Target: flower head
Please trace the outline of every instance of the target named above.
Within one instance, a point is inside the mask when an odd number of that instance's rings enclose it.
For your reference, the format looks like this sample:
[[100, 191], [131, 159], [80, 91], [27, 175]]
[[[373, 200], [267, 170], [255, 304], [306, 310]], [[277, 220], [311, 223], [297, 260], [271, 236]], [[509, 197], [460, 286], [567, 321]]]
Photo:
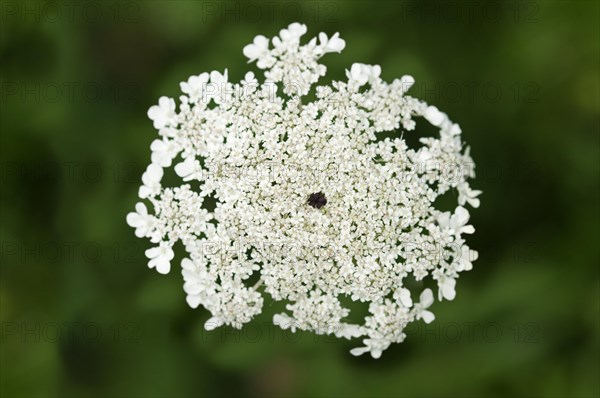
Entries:
[[[308, 28], [295, 22], [271, 39], [259, 35], [243, 49], [243, 54], [265, 72], [263, 77], [248, 72], [240, 82], [231, 81], [226, 70], [201, 73], [181, 83], [182, 93], [178, 111], [172, 98], [161, 97], [148, 113], [161, 137], [152, 143], [151, 163], [143, 176], [139, 194], [153, 211], [140, 202], [126, 218], [138, 237], [148, 237], [156, 246], [148, 250], [149, 266], [164, 274], [170, 270], [174, 244], [181, 240], [188, 254], [181, 264], [187, 303], [193, 308], [202, 306], [213, 314], [204, 326], [209, 330], [225, 324], [240, 328], [260, 312], [265, 298], [289, 301], [285, 312], [274, 315], [274, 324], [291, 331], [306, 330], [349, 339], [362, 338], [362, 346], [351, 350], [352, 354], [370, 353], [376, 359], [392, 344], [405, 340], [404, 326], [416, 320], [434, 321], [432, 290], [417, 291], [404, 285], [404, 278], [431, 279], [438, 283], [438, 299], [454, 300], [459, 273], [470, 270], [475, 256], [466, 245], [462, 235], [474, 233], [465, 204], [478, 207], [480, 191], [470, 189], [469, 180], [474, 176], [472, 160], [461, 139], [461, 128], [435, 107], [407, 94], [415, 79], [407, 75], [388, 83], [381, 79], [381, 66], [355, 63], [346, 70], [347, 80], [317, 85], [328, 69], [319, 62], [324, 54], [341, 52], [346, 45], [337, 32], [330, 37], [323, 32], [302, 46], [301, 40]], [[420, 145], [409, 148], [404, 140], [422, 122], [439, 127], [439, 135], [420, 138]], [[369, 314], [359, 323], [350, 323], [344, 298], [369, 303]], [[458, 202], [453, 212], [441, 212], [436, 206], [436, 199], [450, 190], [458, 191]], [[163, 187], [163, 169], [172, 167], [182, 183], [178, 186]], [[454, 255], [439, 255], [460, 247]], [[312, 102], [305, 99], [308, 93], [315, 94]]]

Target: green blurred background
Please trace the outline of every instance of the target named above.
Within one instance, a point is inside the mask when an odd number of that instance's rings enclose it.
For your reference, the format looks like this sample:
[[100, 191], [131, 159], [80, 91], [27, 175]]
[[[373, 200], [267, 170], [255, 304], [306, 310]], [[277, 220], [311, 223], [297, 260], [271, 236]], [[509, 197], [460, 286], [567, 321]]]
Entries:
[[[57, 397], [331, 396], [448, 397], [486, 396], [585, 397], [599, 396], [600, 322], [599, 245], [599, 41], [600, 7], [597, 1], [532, 1], [404, 2], [400, 1], [292, 2], [194, 2], [190, 1], [72, 2], [1, 1], [1, 90], [1, 258], [0, 303], [1, 317], [0, 396]], [[310, 35], [339, 32], [348, 45], [341, 55], [328, 55], [329, 77], [342, 78], [344, 69], [354, 62], [381, 64], [386, 81], [409, 73], [418, 80], [411, 93], [438, 106], [460, 124], [478, 168], [474, 187], [483, 190], [482, 206], [471, 214], [477, 231], [467, 242], [481, 253], [473, 271], [460, 277], [455, 301], [435, 304], [436, 322], [411, 327], [407, 341], [388, 349], [380, 360], [349, 355], [356, 342], [332, 340], [306, 333], [295, 336], [268, 326], [277, 305], [268, 305], [255, 324], [239, 333], [227, 328], [209, 334], [201, 328], [210, 315], [203, 309], [192, 310], [186, 305], [177, 268], [166, 277], [147, 269], [144, 251], [150, 244], [135, 238], [124, 217], [136, 204], [137, 189], [155, 133], [145, 111], [162, 95], [178, 96], [180, 82], [199, 72], [228, 68], [231, 78], [237, 82], [249, 67], [240, 50], [258, 34], [272, 36], [294, 20], [307, 23]]]

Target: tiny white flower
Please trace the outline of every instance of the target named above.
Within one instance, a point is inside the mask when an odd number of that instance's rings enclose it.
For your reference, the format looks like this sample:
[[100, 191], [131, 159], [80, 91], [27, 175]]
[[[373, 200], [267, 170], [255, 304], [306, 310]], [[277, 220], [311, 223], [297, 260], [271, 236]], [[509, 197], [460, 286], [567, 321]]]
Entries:
[[344, 40], [339, 37], [339, 33], [337, 31], [330, 39], [323, 31], [319, 35], [320, 47], [323, 53], [330, 53], [335, 52], [340, 53], [344, 49], [346, 44]]
[[269, 40], [265, 37], [261, 35], [257, 35], [254, 39], [253, 43], [246, 45], [243, 49], [243, 54], [249, 59], [248, 63], [257, 60], [257, 68], [263, 69], [271, 67], [276, 60], [269, 50]]
[[434, 106], [429, 106], [426, 110], [424, 114], [424, 116], [432, 125], [437, 126], [441, 126], [441, 125], [446, 119], [446, 117], [444, 113], [438, 110], [438, 108]]
[[468, 271], [472, 270], [473, 266], [472, 267], [472, 262], [478, 259], [478, 251], [472, 250], [466, 245], [462, 245], [460, 252], [456, 261], [456, 265], [455, 267], [458, 272]]
[[413, 304], [410, 292], [407, 288], [402, 288], [397, 290], [394, 294], [394, 298], [398, 301], [404, 306], [410, 308], [408, 307], [412, 307]]
[[473, 208], [478, 208], [480, 204], [480, 200], [477, 197], [483, 192], [479, 190], [472, 190], [469, 186], [467, 182], [465, 182], [460, 184], [457, 188], [459, 193], [458, 203], [462, 206], [468, 202]]
[[203, 97], [203, 92], [209, 79], [209, 74], [205, 72], [195, 76], [191, 76], [188, 81], [180, 83], [181, 91], [189, 96], [189, 97], [193, 102]]
[[250, 62], [262, 57], [268, 53], [269, 41], [264, 35], [258, 35], [254, 38], [253, 43], [246, 45], [243, 49], [243, 54], [248, 58]]
[[243, 86], [254, 85], [258, 85], [258, 81], [254, 73], [252, 72], [247, 72], [244, 77], [244, 79], [240, 82], [242, 85]]
[[145, 254], [150, 260], [148, 264], [148, 268], [156, 268], [157, 271], [162, 274], [167, 274], [170, 270], [170, 261], [174, 258], [174, 253], [170, 246], [166, 243], [162, 242], [159, 246], [146, 250]]
[[212, 71], [210, 74], [210, 79], [211, 83], [218, 83], [216, 84], [223, 83], [227, 83], [228, 79], [228, 71], [226, 68], [222, 74], [218, 71]]
[[335, 331], [335, 336], [339, 338], [344, 338], [349, 340], [353, 338], [359, 337], [363, 335], [363, 331], [360, 325], [352, 324], [341, 324]]
[[306, 25], [298, 23], [292, 23], [285, 29], [280, 30], [280, 34], [279, 35], [281, 39], [284, 43], [297, 41], [302, 36], [308, 31]]
[[222, 103], [227, 99], [228, 91], [228, 73], [227, 69], [222, 73], [213, 70], [210, 74], [210, 82], [206, 84], [206, 88], [203, 97], [203, 101], [209, 102], [212, 98], [218, 105]]
[[351, 67], [350, 71], [346, 71], [346, 74], [349, 79], [358, 83], [359, 86], [364, 86], [367, 82], [376, 80], [380, 77], [381, 69], [379, 65], [369, 65], [358, 63], [354, 63]]
[[366, 339], [362, 341], [365, 345], [365, 347], [358, 347], [351, 350], [350, 353], [355, 356], [359, 356], [363, 354], [368, 352], [371, 354], [372, 358], [377, 359], [381, 357], [383, 351], [389, 347], [390, 343], [384, 340], [376, 339]]
[[187, 296], [186, 294], [186, 301], [191, 308], [194, 309], [198, 307], [201, 303], [201, 299], [199, 295], [192, 294], [188, 294]]
[[439, 225], [445, 228], [448, 228], [456, 234], [459, 235], [463, 233], [470, 234], [474, 233], [474, 227], [470, 225], [467, 225], [470, 217], [468, 210], [461, 206], [459, 206], [455, 209], [455, 213], [451, 215], [449, 212], [442, 213], [438, 218]]
[[470, 234], [474, 233], [475, 230], [473, 226], [467, 224], [469, 220], [470, 216], [468, 210], [461, 206], [458, 206], [455, 210], [454, 215], [450, 218], [450, 223], [455, 230], [459, 233], [463, 233]]
[[147, 115], [153, 122], [155, 129], [162, 129], [163, 127], [167, 127], [175, 123], [176, 115], [175, 110], [176, 106], [174, 100], [165, 96], [159, 97], [159, 103], [149, 108]]
[[152, 163], [153, 163], [163, 168], [171, 166], [172, 159], [178, 154], [179, 150], [176, 144], [171, 140], [164, 139], [160, 140], [158, 139], [152, 142], [151, 147], [152, 154], [151, 157]]
[[160, 192], [161, 187], [160, 183], [162, 179], [164, 173], [162, 167], [155, 163], [151, 163], [143, 174], [142, 179], [143, 185], [139, 189], [139, 197], [143, 199], [155, 196]]
[[214, 316], [210, 318], [205, 322], [204, 327], [206, 331], [211, 331], [223, 325], [225, 323], [218, 317]]
[[178, 176], [182, 177], [183, 181], [198, 180], [202, 179], [202, 170], [198, 161], [194, 158], [190, 156], [182, 162], [178, 163], [175, 167], [175, 171]]
[[456, 294], [455, 288], [456, 284], [456, 280], [443, 274], [438, 281], [438, 300], [441, 301], [445, 298], [447, 300], [451, 301], [455, 298]]
[[[212, 283], [211, 278], [208, 272], [204, 267], [204, 264], [198, 264], [188, 258], [186, 258], [181, 261], [182, 273], [185, 281], [183, 287], [186, 294], [186, 301], [191, 308], [196, 308], [201, 304], [207, 305], [216, 295], [216, 284]], [[189, 249], [193, 246], [192, 242], [188, 242], [187, 249]], [[193, 243], [199, 244], [198, 240]]]
[[273, 317], [273, 324], [280, 327], [281, 329], [285, 330], [290, 329], [294, 334], [296, 331], [296, 327], [297, 327], [296, 323], [294, 319], [283, 313], [278, 313], [280, 314], [275, 314]]
[[431, 312], [427, 310], [434, 302], [433, 295], [432, 291], [429, 289], [425, 289], [421, 294], [419, 303], [415, 304], [416, 319], [422, 319], [425, 323], [429, 324], [435, 319], [435, 315]]
[[150, 236], [154, 222], [154, 217], [148, 214], [147, 209], [144, 203], [138, 202], [135, 207], [136, 212], [132, 212], [128, 213], [127, 218], [127, 222], [130, 226], [135, 228], [135, 235], [140, 238]]
[[408, 91], [414, 84], [415, 80], [412, 76], [408, 75], [405, 75], [401, 77], [400, 81], [401, 87], [402, 87], [400, 92], [402, 95]]

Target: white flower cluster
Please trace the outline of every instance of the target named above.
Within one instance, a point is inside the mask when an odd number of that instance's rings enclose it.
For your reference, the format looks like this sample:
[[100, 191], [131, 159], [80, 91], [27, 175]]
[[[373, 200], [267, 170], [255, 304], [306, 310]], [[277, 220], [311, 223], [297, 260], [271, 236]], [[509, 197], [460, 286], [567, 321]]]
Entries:
[[[409, 75], [388, 83], [380, 79], [381, 69], [378, 65], [353, 64], [346, 72], [347, 80], [316, 86], [327, 68], [318, 62], [325, 53], [340, 52], [346, 45], [337, 33], [330, 38], [323, 32], [303, 46], [300, 42], [307, 26], [295, 23], [270, 40], [261, 35], [243, 49], [244, 55], [265, 71], [262, 83], [249, 71], [240, 83], [229, 82], [227, 71], [203, 73], [182, 83], [179, 108], [173, 99], [164, 97], [147, 112], [160, 137], [151, 144], [152, 160], [142, 178], [139, 196], [154, 208], [151, 213], [142, 202], [126, 217], [138, 237], [147, 237], [157, 246], [146, 251], [150, 267], [161, 273], [169, 273], [174, 244], [181, 240], [189, 256], [182, 261], [183, 286], [190, 307], [203, 306], [213, 314], [206, 326], [207, 330], [226, 324], [238, 328], [261, 312], [264, 295], [287, 303], [287, 313], [275, 314], [273, 322], [281, 327], [330, 334], [349, 339], [362, 337], [363, 345], [350, 351], [356, 356], [368, 351], [375, 359], [393, 343], [404, 341], [404, 327], [413, 320], [434, 321], [434, 315], [427, 310], [435, 300], [431, 289], [422, 287], [416, 293], [408, 289], [404, 278], [416, 280], [412, 285], [419, 286], [436, 281], [439, 299], [453, 300], [458, 273], [470, 270], [478, 254], [467, 247], [462, 235], [474, 233], [465, 204], [478, 208], [480, 191], [472, 190], [466, 180], [475, 176], [473, 162], [461, 139], [461, 128], [436, 108], [405, 94], [414, 81]], [[422, 137], [418, 148], [408, 148], [403, 135], [416, 134], [416, 122], [423, 119], [440, 129], [437, 137]], [[453, 212], [436, 210], [437, 198], [449, 191], [458, 192], [458, 203]], [[369, 309], [362, 322], [349, 322], [348, 300], [366, 303]], [[182, 181], [181, 187], [163, 187], [163, 169], [172, 167]]]

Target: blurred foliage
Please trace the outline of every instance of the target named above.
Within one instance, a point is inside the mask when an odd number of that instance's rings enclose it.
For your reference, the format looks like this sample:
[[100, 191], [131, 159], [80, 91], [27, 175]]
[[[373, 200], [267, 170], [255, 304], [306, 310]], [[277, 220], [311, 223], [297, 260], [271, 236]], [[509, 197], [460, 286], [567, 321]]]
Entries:
[[[295, 396], [441, 396], [491, 396], [586, 397], [599, 395], [600, 315], [599, 254], [599, 3], [595, 1], [530, 1], [416, 2], [396, 1], [294, 2], [204, 2], [159, 0], [132, 2], [61, 2], [3, 1], [0, 5], [1, 135], [1, 255], [0, 302], [2, 333], [0, 364], [0, 396], [79, 397]], [[162, 95], [178, 96], [179, 82], [203, 71], [228, 68], [232, 80], [239, 80], [249, 67], [240, 50], [258, 34], [271, 36], [295, 19], [308, 24], [309, 34], [339, 31], [348, 44], [342, 54], [326, 57], [330, 77], [340, 78], [351, 62], [380, 63], [386, 81], [409, 73], [418, 80], [411, 92], [435, 104], [460, 123], [477, 165], [475, 187], [484, 191], [481, 208], [471, 212], [477, 232], [467, 240], [481, 253], [473, 271], [460, 277], [455, 301], [435, 304], [436, 323], [412, 327], [407, 341], [391, 348], [377, 361], [349, 356], [352, 344], [306, 333], [296, 336], [268, 327], [277, 304], [267, 306], [253, 327], [237, 332], [229, 329], [208, 333], [201, 328], [209, 313], [187, 307], [177, 270], [164, 277], [147, 269], [143, 251], [149, 245], [135, 238], [124, 217], [136, 202], [137, 186], [155, 134], [145, 112]]]

